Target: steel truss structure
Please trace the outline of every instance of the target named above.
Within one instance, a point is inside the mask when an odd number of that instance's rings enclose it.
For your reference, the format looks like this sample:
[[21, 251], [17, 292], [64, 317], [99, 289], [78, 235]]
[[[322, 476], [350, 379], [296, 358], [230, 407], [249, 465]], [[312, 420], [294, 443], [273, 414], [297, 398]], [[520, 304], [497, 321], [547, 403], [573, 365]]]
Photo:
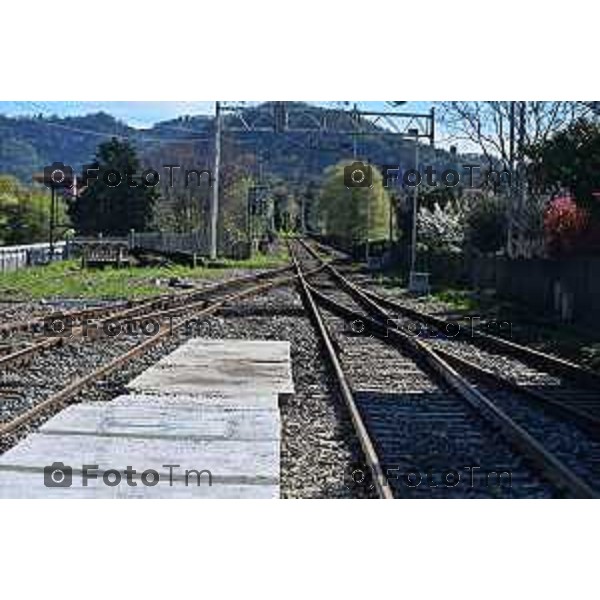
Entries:
[[215, 106], [215, 147], [213, 177], [214, 182], [211, 206], [211, 258], [217, 258], [217, 239], [219, 196], [219, 176], [221, 137], [226, 132], [251, 133], [314, 133], [320, 135], [332, 134], [352, 136], [355, 141], [358, 136], [392, 136], [415, 141], [415, 149], [420, 139], [426, 139], [433, 147], [435, 136], [435, 109], [431, 108], [429, 113], [402, 112], [396, 108], [404, 102], [387, 102], [391, 109], [373, 110], [362, 110], [355, 104], [345, 103], [339, 108], [324, 108], [317, 113], [306, 104], [281, 101], [272, 102], [272, 111], [255, 110], [246, 102], [232, 102], [216, 101]]

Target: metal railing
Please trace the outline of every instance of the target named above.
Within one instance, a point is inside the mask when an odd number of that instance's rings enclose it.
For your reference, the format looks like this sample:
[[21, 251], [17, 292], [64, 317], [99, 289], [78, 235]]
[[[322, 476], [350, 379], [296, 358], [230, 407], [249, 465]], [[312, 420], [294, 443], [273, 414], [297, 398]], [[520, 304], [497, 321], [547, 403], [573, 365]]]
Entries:
[[132, 232], [129, 237], [129, 249], [139, 248], [145, 250], [152, 250], [165, 253], [172, 253], [207, 254], [209, 246], [207, 236], [200, 232], [183, 233], [161, 232]]
[[50, 243], [40, 243], [27, 245], [9, 246], [0, 246], [0, 273], [13, 271], [31, 266], [48, 263], [52, 260], [63, 260], [69, 257], [69, 242], [54, 242], [53, 256], [51, 256]]

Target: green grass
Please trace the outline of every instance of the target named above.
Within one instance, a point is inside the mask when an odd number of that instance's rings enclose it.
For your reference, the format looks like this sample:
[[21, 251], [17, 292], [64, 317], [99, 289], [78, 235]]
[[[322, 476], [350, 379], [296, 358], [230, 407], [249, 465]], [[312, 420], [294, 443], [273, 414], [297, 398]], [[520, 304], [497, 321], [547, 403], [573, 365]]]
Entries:
[[478, 308], [479, 304], [473, 297], [472, 292], [465, 290], [448, 288], [433, 293], [432, 295], [434, 299], [448, 304], [453, 308], [460, 311], [472, 311]]
[[379, 286], [391, 288], [404, 288], [406, 284], [405, 278], [398, 269], [398, 271], [389, 270], [383, 273], [376, 273], [374, 276], [375, 281]]
[[101, 269], [82, 269], [79, 261], [64, 261], [45, 266], [34, 267], [0, 275], [0, 300], [33, 300], [57, 298], [85, 298], [108, 299], [142, 298], [165, 293], [165, 287], [156, 285], [155, 281], [159, 279], [163, 281], [173, 277], [189, 279], [219, 279], [230, 269], [263, 269], [284, 266], [288, 260], [287, 251], [271, 255], [258, 255], [248, 260], [220, 260], [217, 267], [192, 267], [177, 265], [162, 267], [132, 267], [119, 269], [108, 267]]

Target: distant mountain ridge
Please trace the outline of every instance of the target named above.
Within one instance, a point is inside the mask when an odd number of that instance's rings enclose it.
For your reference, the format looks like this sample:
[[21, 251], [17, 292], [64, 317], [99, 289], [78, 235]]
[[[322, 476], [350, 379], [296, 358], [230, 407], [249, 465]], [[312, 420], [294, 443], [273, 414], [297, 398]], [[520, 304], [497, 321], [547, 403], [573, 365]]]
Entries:
[[[58, 160], [72, 166], [78, 171], [93, 159], [98, 145], [114, 136], [128, 138], [138, 150], [141, 156], [169, 156], [169, 145], [191, 144], [198, 162], [209, 166], [213, 150], [214, 118], [205, 115], [187, 116], [160, 122], [147, 129], [136, 129], [103, 112], [75, 117], [9, 117], [0, 115], [0, 173], [14, 175], [24, 182], [29, 184], [33, 173], [41, 171], [44, 166]], [[226, 140], [234, 150], [231, 156], [253, 153], [258, 156], [266, 172], [286, 180], [299, 183], [309, 180], [319, 180], [325, 167], [353, 157], [353, 140], [351, 135], [333, 130], [326, 133], [289, 131], [285, 134], [270, 132], [234, 132], [226, 130], [232, 117], [226, 117], [224, 130]], [[357, 156], [374, 164], [398, 164], [407, 169], [414, 166], [414, 144], [392, 135], [378, 136], [357, 136]], [[457, 159], [446, 151], [422, 144], [420, 148], [420, 164], [433, 164], [437, 168], [453, 168]], [[288, 103], [290, 127], [304, 123], [303, 119], [320, 119], [328, 109], [302, 103]], [[272, 103], [246, 108], [243, 114], [250, 120], [270, 115]], [[338, 126], [343, 126], [343, 116], [337, 120]]]

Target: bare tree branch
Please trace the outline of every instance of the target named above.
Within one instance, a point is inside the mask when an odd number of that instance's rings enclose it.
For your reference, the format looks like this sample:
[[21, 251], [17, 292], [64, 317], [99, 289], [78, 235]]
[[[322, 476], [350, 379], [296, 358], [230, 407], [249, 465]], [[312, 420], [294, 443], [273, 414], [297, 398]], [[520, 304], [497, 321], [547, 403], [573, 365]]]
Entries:
[[[510, 160], [510, 101], [468, 101], [466, 102], [442, 102], [440, 113], [442, 121], [451, 136], [467, 140], [476, 146], [491, 164], [496, 159], [508, 164]], [[526, 145], [542, 142], [572, 121], [580, 117], [589, 115], [592, 111], [589, 105], [583, 102], [559, 101], [532, 101], [526, 103], [525, 118], [525, 139], [523, 140]]]

